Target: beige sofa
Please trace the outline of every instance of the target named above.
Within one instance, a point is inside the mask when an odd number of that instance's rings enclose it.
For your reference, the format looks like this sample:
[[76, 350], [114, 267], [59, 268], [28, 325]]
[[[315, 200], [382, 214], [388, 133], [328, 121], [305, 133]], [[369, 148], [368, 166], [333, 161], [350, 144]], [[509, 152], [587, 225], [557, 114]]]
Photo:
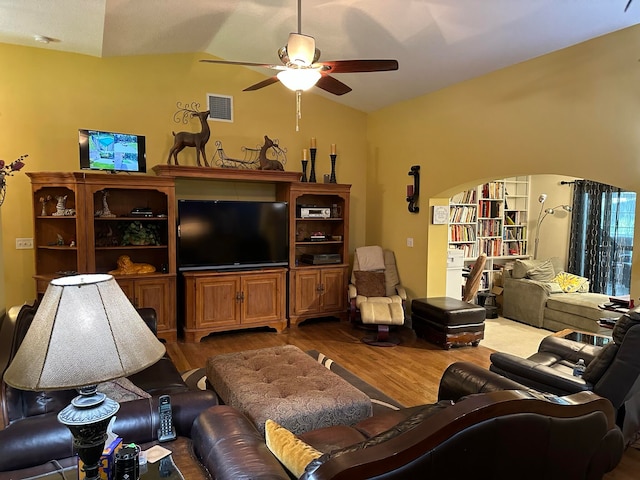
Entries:
[[[596, 333], [601, 331], [598, 320], [602, 318], [617, 318], [622, 314], [601, 309], [598, 305], [609, 301], [609, 295], [589, 292], [589, 284], [585, 278], [577, 292], [567, 293], [561, 288], [572, 289], [555, 281], [564, 269], [559, 259], [554, 257], [546, 260], [517, 260], [513, 268], [504, 271], [503, 312], [504, 317], [522, 322], [537, 327], [555, 331], [570, 329]], [[569, 277], [568, 273], [563, 275]]]

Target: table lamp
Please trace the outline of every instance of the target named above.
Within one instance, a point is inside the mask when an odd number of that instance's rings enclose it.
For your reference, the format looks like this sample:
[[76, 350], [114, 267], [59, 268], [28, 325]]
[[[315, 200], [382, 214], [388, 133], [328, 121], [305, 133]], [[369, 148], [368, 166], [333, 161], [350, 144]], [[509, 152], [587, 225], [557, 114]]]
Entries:
[[74, 438], [74, 445], [84, 465], [85, 479], [99, 479], [99, 463], [107, 436], [107, 425], [119, 408], [119, 404], [96, 390], [97, 384], [136, 373], [157, 362], [165, 354], [165, 348], [145, 323], [112, 276], [103, 274], [62, 277], [51, 281], [20, 347], [4, 375], [4, 381], [13, 387], [24, 390], [40, 391], [76, 388], [80, 394], [58, 414], [58, 420], [69, 428]]

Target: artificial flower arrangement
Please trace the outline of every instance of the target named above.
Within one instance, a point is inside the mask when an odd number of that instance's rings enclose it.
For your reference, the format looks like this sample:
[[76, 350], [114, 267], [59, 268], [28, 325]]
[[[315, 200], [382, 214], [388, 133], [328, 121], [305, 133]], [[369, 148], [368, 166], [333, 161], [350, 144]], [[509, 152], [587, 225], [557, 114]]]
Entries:
[[4, 201], [6, 192], [6, 177], [11, 176], [16, 172], [22, 169], [25, 164], [24, 160], [28, 157], [28, 154], [22, 154], [19, 158], [8, 164], [4, 160], [0, 160], [0, 205], [2, 205]]

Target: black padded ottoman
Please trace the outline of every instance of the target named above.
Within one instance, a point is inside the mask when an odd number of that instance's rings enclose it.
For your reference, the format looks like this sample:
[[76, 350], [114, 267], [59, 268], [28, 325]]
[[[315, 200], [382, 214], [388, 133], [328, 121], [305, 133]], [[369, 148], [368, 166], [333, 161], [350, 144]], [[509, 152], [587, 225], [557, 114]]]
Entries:
[[454, 346], [472, 345], [477, 346], [484, 337], [484, 322], [486, 315], [486, 311], [484, 307], [448, 297], [436, 297], [432, 298], [420, 298], [412, 300], [412, 324], [417, 335], [444, 348], [448, 349]]

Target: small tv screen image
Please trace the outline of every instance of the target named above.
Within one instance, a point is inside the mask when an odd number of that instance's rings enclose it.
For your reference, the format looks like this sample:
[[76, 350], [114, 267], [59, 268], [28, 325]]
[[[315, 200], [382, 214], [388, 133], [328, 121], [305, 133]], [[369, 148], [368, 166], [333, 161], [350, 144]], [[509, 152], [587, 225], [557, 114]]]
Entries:
[[178, 247], [179, 271], [210, 269], [226, 269], [288, 265], [288, 204], [283, 202], [222, 201], [214, 200], [179, 200], [178, 205], [179, 228]]
[[81, 168], [85, 169], [115, 171], [136, 172], [146, 172], [146, 167], [145, 137], [133, 134], [111, 132], [92, 130], [79, 130], [79, 139]]

